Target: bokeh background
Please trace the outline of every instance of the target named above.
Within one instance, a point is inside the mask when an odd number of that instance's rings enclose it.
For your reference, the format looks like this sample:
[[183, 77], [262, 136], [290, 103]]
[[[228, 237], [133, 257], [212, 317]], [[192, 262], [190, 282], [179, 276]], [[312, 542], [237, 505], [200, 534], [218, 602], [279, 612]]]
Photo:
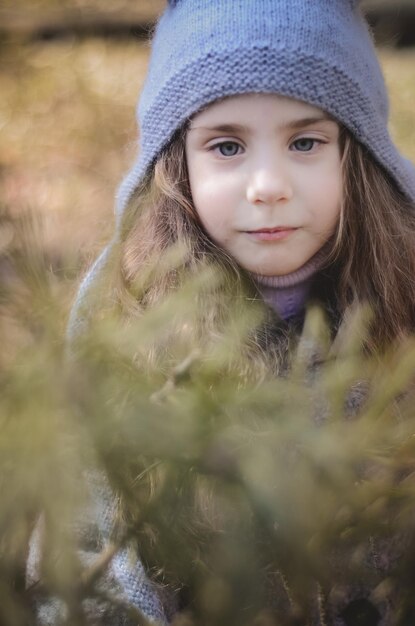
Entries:
[[[144, 78], [149, 52], [149, 34], [156, 18], [165, 5], [165, 0], [2, 0], [0, 12], [0, 182], [0, 205], [15, 216], [30, 211], [42, 217], [44, 251], [51, 268], [68, 281], [68, 304], [73, 295], [78, 277], [109, 237], [113, 226], [113, 198], [118, 183], [134, 157], [136, 150], [135, 104]], [[370, 20], [375, 29], [381, 59], [391, 97], [391, 131], [402, 152], [415, 162], [415, 0], [367, 0], [366, 4]], [[8, 245], [7, 232], [1, 237], [0, 248]]]

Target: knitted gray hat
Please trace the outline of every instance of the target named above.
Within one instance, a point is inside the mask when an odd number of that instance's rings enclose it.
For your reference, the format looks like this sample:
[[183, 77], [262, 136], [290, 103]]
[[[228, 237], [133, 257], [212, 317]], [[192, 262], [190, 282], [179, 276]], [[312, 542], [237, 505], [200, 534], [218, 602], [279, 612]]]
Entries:
[[[398, 187], [415, 202], [415, 167], [399, 154], [388, 133], [388, 99], [382, 74], [368, 27], [356, 0], [170, 0], [156, 28], [147, 78], [139, 100], [138, 115], [140, 142], [138, 159], [120, 187], [117, 198], [117, 218], [119, 227], [131, 197], [159, 155], [179, 128], [194, 114], [213, 101], [231, 95], [251, 93], [277, 93], [307, 102], [326, 111], [347, 127], [356, 138], [367, 147], [378, 162], [392, 177]], [[110, 262], [111, 252], [114, 246], [110, 244], [84, 281], [69, 324], [74, 328], [83, 317], [86, 298], [92, 286], [99, 288], [99, 276]]]
[[227, 96], [252, 92], [277, 93], [304, 101], [325, 110], [348, 128], [356, 138], [366, 146], [377, 160], [389, 173], [403, 192], [415, 202], [415, 169], [408, 161], [402, 158], [391, 141], [387, 128], [389, 108], [385, 85], [368, 27], [355, 0], [171, 0], [155, 31], [148, 75], [139, 101], [138, 118], [140, 133], [139, 157], [120, 187], [117, 200], [117, 211], [120, 215], [146, 172], [172, 137], [191, 115], [215, 100]]

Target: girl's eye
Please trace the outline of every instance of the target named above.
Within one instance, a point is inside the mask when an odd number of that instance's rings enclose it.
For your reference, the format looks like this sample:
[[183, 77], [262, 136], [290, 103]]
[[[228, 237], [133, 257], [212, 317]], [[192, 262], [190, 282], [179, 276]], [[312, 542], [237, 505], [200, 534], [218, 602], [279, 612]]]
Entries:
[[232, 157], [237, 155], [240, 147], [236, 142], [228, 141], [214, 145], [216, 146], [213, 146], [214, 149], [218, 149], [221, 155], [225, 157]]
[[323, 143], [316, 139], [304, 137], [296, 140], [292, 144], [298, 152], [309, 152], [314, 148], [316, 144]]

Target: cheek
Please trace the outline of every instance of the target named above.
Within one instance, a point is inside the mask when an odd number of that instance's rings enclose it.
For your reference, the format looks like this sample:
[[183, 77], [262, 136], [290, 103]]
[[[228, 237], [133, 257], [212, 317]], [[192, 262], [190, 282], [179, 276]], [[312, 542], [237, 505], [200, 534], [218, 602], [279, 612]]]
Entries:
[[328, 208], [334, 223], [338, 223], [337, 222], [340, 216], [341, 208], [343, 201], [343, 178], [341, 170], [339, 164], [339, 170], [333, 173], [332, 177], [329, 181], [327, 192], [327, 198]]
[[198, 204], [195, 204], [196, 210], [201, 223], [206, 231], [213, 239], [219, 243], [224, 243], [227, 239], [227, 233], [229, 229], [229, 222], [228, 215], [221, 209], [221, 205], [210, 198], [209, 202], [202, 202]]
[[317, 216], [320, 215], [327, 225], [336, 224], [340, 215], [343, 193], [343, 183], [340, 162], [337, 167], [328, 169], [319, 177], [315, 177], [311, 184], [312, 193], [314, 200], [314, 207], [317, 212]]
[[320, 221], [320, 228], [321, 232], [325, 237], [329, 237], [334, 234], [340, 219], [341, 209], [341, 200], [339, 194], [334, 194], [327, 198], [326, 205], [322, 214]]
[[221, 234], [226, 235], [225, 231], [232, 218], [233, 211], [235, 203], [235, 191], [229, 181], [224, 182], [220, 176], [211, 176], [205, 169], [204, 176], [196, 176], [190, 177], [191, 190], [193, 202], [197, 213], [201, 221], [208, 233], [212, 235], [217, 241]]
[[223, 203], [223, 199], [218, 195], [216, 187], [205, 182], [191, 186], [192, 196], [194, 206], [199, 219], [207, 233], [216, 241], [220, 242], [220, 234], [225, 229], [226, 217], [222, 209]]

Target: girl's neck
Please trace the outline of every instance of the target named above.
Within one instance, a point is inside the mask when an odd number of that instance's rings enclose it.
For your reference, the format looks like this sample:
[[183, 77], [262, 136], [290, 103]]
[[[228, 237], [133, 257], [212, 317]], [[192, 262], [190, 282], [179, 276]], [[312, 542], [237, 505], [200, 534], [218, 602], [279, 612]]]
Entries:
[[294, 272], [281, 276], [266, 276], [259, 274], [252, 273], [251, 275], [258, 288], [265, 302], [279, 314], [281, 318], [286, 320], [301, 314], [304, 310], [315, 276], [325, 263], [328, 252], [326, 246], [321, 249], [304, 265]]

